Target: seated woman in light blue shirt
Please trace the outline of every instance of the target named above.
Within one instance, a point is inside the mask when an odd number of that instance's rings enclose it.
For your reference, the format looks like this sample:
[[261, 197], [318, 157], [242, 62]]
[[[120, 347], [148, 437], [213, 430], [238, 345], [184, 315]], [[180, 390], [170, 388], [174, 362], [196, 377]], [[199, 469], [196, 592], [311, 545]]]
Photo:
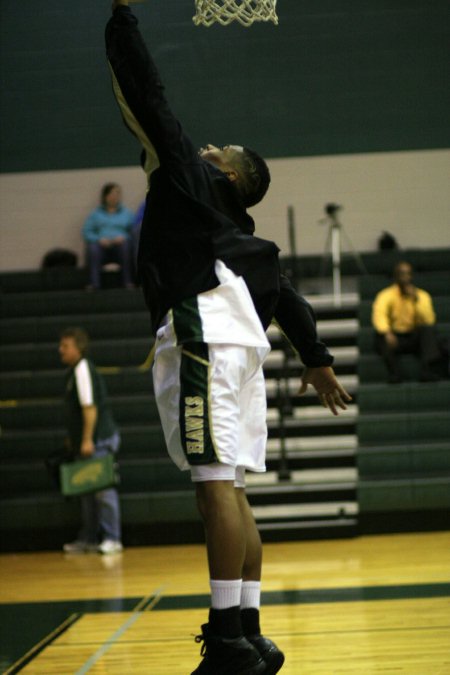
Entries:
[[96, 289], [100, 288], [101, 270], [102, 265], [111, 262], [117, 262], [121, 268], [123, 286], [127, 288], [133, 288], [132, 271], [132, 244], [131, 235], [134, 222], [134, 213], [120, 203], [122, 194], [120, 186], [114, 183], [106, 183], [101, 190], [101, 205], [90, 213], [83, 227], [83, 236], [87, 244], [88, 261], [90, 282], [89, 289]]

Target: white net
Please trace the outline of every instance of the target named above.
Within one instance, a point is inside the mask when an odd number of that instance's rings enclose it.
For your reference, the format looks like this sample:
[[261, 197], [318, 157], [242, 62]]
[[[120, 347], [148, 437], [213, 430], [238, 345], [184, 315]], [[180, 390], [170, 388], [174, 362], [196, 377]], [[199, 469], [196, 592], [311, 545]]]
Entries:
[[277, 0], [195, 0], [196, 10], [196, 14], [193, 18], [195, 25], [203, 25], [208, 27], [215, 23], [226, 25], [236, 20], [246, 27], [250, 26], [254, 21], [271, 21], [275, 24], [278, 24], [278, 18], [276, 12], [276, 4]]

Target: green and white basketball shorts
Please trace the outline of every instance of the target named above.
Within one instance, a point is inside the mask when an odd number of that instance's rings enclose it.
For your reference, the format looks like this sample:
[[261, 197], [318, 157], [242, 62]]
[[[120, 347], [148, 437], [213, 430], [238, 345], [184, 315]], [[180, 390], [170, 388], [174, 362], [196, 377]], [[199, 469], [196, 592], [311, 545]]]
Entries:
[[168, 344], [157, 350], [153, 371], [154, 389], [158, 408], [169, 454], [181, 471], [190, 468], [193, 481], [219, 480], [234, 480], [237, 487], [244, 487], [244, 471], [265, 472], [265, 456], [267, 436], [265, 383], [262, 367], [262, 351], [254, 347], [225, 344], [206, 344], [201, 341], [176, 346]]

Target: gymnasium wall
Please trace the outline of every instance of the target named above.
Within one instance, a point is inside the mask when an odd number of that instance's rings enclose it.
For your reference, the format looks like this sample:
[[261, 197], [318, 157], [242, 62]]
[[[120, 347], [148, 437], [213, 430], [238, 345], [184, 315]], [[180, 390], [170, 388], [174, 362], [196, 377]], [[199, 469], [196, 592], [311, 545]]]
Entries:
[[[259, 235], [277, 241], [283, 253], [288, 254], [287, 205], [294, 205], [297, 248], [300, 253], [321, 253], [325, 246], [327, 227], [317, 222], [324, 217], [323, 204], [333, 201], [345, 205], [340, 217], [352, 245], [360, 251], [374, 251], [382, 229], [392, 232], [403, 248], [450, 246], [448, 215], [450, 211], [450, 194], [448, 187], [450, 151], [423, 151], [399, 153], [378, 153], [306, 158], [283, 158], [269, 161], [273, 183], [265, 200], [251, 211], [256, 220]], [[1, 229], [0, 270], [37, 269], [44, 253], [54, 247], [68, 247], [82, 256], [81, 228], [87, 212], [96, 206], [100, 186], [111, 179], [123, 185], [125, 203], [133, 209], [137, 207], [145, 191], [145, 176], [139, 167], [115, 167], [55, 172], [37, 172], [18, 174], [3, 174], [0, 178], [1, 195], [0, 214]], [[349, 247], [343, 239], [343, 250]]]
[[[342, 220], [354, 247], [372, 251], [383, 228], [393, 232], [403, 246], [447, 246], [449, 199], [446, 182], [450, 165], [448, 113], [449, 94], [448, 81], [449, 8], [446, 0], [282, 0], [278, 2], [280, 26], [256, 25], [247, 30], [240, 26], [197, 28], [192, 24], [193, 0], [153, 0], [136, 8], [144, 34], [158, 62], [172, 106], [197, 144], [239, 142], [255, 147], [269, 159], [274, 183], [266, 200], [254, 210], [261, 235], [276, 239], [287, 253], [286, 210], [289, 203], [295, 206], [298, 250], [307, 253], [322, 251], [326, 232], [317, 224], [328, 201], [345, 204]], [[137, 165], [139, 150], [133, 138], [124, 130], [112, 96], [104, 54], [103, 31], [110, 3], [21, 0], [1, 0], [1, 120], [0, 181], [1, 269], [35, 268], [48, 248], [65, 245], [81, 252], [79, 230], [88, 211], [95, 206], [101, 184], [114, 179], [123, 185], [127, 205], [136, 208], [146, 188]]]

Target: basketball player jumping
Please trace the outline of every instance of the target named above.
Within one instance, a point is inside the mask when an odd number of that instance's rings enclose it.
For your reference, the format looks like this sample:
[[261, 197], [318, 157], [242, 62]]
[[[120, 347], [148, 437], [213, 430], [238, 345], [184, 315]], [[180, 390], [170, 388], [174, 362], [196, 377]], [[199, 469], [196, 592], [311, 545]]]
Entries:
[[312, 309], [279, 272], [277, 245], [253, 236], [254, 224], [246, 209], [262, 200], [271, 178], [266, 164], [254, 151], [233, 144], [220, 148], [207, 144], [199, 153], [185, 133], [167, 103], [159, 74], [138, 30], [137, 21], [125, 0], [114, 0], [112, 17], [106, 27], [106, 45], [115, 94], [125, 123], [143, 145], [142, 162], [149, 184], [138, 256], [139, 274], [157, 342], [153, 373], [155, 393], [169, 454], [181, 470], [189, 469], [195, 486], [199, 510], [205, 526], [211, 593], [209, 620], [202, 626], [203, 658], [193, 675], [273, 675], [281, 669], [285, 657], [274, 643], [261, 635], [259, 616], [262, 549], [260, 537], [245, 493], [245, 471], [265, 471], [266, 401], [262, 363], [270, 348], [264, 329], [275, 319], [305, 363], [301, 393], [311, 384], [318, 393], [322, 403], [336, 415], [351, 398], [337, 380], [331, 365], [334, 360], [323, 343], [318, 340]]

